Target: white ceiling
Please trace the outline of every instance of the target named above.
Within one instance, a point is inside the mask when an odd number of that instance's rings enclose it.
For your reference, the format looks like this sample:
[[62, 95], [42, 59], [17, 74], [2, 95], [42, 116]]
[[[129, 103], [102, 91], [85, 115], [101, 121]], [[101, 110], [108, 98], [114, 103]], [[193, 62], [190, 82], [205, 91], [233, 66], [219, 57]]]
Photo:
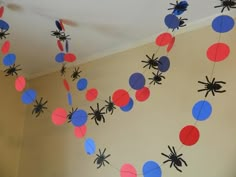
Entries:
[[[121, 0], [117, 1], [105, 0], [96, 1], [90, 0], [43, 0], [39, 1], [23, 0], [16, 0], [14, 1], [7, 1], [2, 4], [16, 3], [22, 7], [22, 11], [16, 11], [6, 8], [2, 19], [10, 25], [10, 34], [7, 38], [11, 43], [11, 47], [10, 52], [15, 53], [17, 57], [16, 64], [20, 64], [24, 75], [28, 77], [34, 77], [58, 70], [61, 66], [54, 59], [59, 50], [56, 43], [56, 38], [51, 36], [50, 32], [57, 29], [55, 25], [55, 20], [62, 18], [71, 20], [79, 24], [75, 27], [65, 26], [66, 30], [66, 34], [70, 35], [71, 39], [69, 42], [70, 46], [70, 52], [75, 53], [78, 59], [72, 65], [86, 62], [97, 58], [144, 44], [149, 42], [153, 42], [158, 34], [168, 29], [164, 23], [164, 17], [169, 13], [168, 8], [173, 7], [168, 3], [175, 3], [175, 1], [139, 0]], [[187, 27], [182, 28], [178, 31], [185, 31], [208, 24], [209, 26], [212, 17], [220, 13], [221, 8], [215, 9], [214, 6], [220, 4], [220, 0], [213, 0], [209, 1], [201, 0], [188, 0], [189, 6], [187, 12], [183, 13], [182, 17], [188, 18]]]

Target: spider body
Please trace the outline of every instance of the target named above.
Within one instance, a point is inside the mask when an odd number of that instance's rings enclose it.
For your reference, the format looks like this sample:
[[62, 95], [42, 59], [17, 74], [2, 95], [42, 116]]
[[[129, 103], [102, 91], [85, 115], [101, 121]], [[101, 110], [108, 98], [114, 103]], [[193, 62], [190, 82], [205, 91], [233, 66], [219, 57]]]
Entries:
[[[179, 26], [176, 28], [178, 31], [179, 27], [183, 27], [186, 26], [185, 21], [189, 19], [185, 18], [180, 17], [179, 20]], [[175, 28], [171, 31], [173, 32], [175, 29]]]
[[36, 114], [36, 118], [37, 117], [42, 113], [45, 112], [43, 110], [48, 108], [44, 105], [46, 105], [48, 101], [43, 102], [42, 100], [43, 100], [42, 96], [39, 102], [37, 100], [35, 101], [36, 105], [35, 103], [34, 107], [32, 111], [32, 115], [35, 114]]
[[214, 97], [215, 95], [214, 91], [215, 92], [222, 93], [226, 91], [227, 90], [219, 90], [223, 87], [219, 84], [226, 84], [226, 82], [222, 81], [215, 81], [215, 78], [213, 78], [211, 82], [209, 80], [207, 76], [206, 77], [207, 82], [198, 81], [198, 83], [204, 84], [205, 86], [205, 88], [203, 89], [199, 89], [198, 92], [205, 91], [207, 91], [205, 95], [206, 98], [209, 92], [211, 92]]
[[110, 112], [112, 116], [114, 109], [116, 109], [115, 105], [114, 104], [111, 100], [111, 96], [109, 96], [109, 101], [105, 100], [105, 102], [108, 104], [105, 105], [106, 111], [106, 113]]
[[97, 109], [94, 110], [90, 105], [90, 107], [92, 111], [92, 113], [88, 113], [88, 115], [92, 115], [93, 117], [90, 119], [94, 119], [96, 124], [99, 125], [98, 121], [101, 122], [99, 121], [103, 121], [103, 123], [105, 123], [105, 119], [104, 116], [105, 112], [102, 112], [105, 107], [102, 107], [100, 110], [99, 105], [97, 102]]
[[153, 68], [154, 69], [158, 69], [158, 57], [155, 58], [155, 54], [153, 54], [152, 57], [150, 57], [147, 55], [145, 56], [149, 59], [146, 61], [144, 61], [144, 60], [140, 62], [147, 63], [142, 67], [144, 68], [148, 66], [149, 69]]
[[23, 70], [19, 68], [17, 68], [21, 65], [17, 65], [13, 64], [12, 66], [8, 66], [10, 67], [3, 71], [6, 73], [5, 76], [9, 76], [12, 75], [10, 76], [17, 75], [18, 75], [17, 71]]
[[79, 71], [79, 67], [75, 68], [74, 69], [74, 70], [71, 76], [71, 77], [73, 80], [73, 81], [81, 76], [79, 74], [83, 71]]
[[154, 86], [156, 84], [163, 84], [161, 83], [162, 79], [166, 79], [164, 78], [166, 77], [162, 76], [162, 73], [158, 71], [156, 75], [154, 72], [152, 72], [153, 76], [154, 77], [148, 79], [152, 81], [148, 84], [152, 84], [153, 82]]
[[79, 109], [78, 108], [74, 109], [72, 106], [72, 110], [68, 112], [70, 113], [67, 115], [68, 123], [71, 122], [72, 117], [74, 113], [75, 112]]
[[180, 2], [176, 1], [176, 4], [171, 3], [169, 4], [174, 6], [173, 7], [168, 9], [169, 10], [173, 10], [172, 14], [176, 15], [180, 15], [181, 14], [185, 11], [187, 10], [188, 4], [186, 1], [182, 1]]
[[51, 31], [51, 36], [55, 36], [56, 38], [60, 38], [60, 36], [64, 36], [66, 34], [62, 31], [57, 30], [55, 31]]
[[216, 8], [222, 7], [221, 14], [223, 12], [225, 8], [229, 9], [227, 10], [230, 11], [230, 8], [236, 8], [236, 1], [234, 0], [219, 0], [221, 1], [221, 5], [215, 6], [213, 7]]
[[63, 34], [58, 37], [59, 40], [64, 42], [66, 40], [70, 40], [72, 38], [69, 38], [69, 35]]
[[6, 39], [6, 35], [7, 35], [11, 34], [6, 32], [9, 30], [1, 30], [0, 33], [0, 39], [4, 39], [2, 38]]
[[184, 154], [179, 154], [178, 156], [175, 150], [174, 146], [172, 146], [172, 150], [170, 146], [168, 146], [169, 151], [170, 149], [170, 153], [171, 154], [167, 155], [163, 153], [160, 153], [164, 156], [168, 158], [169, 159], [165, 161], [162, 163], [171, 162], [170, 167], [170, 169], [173, 165], [179, 172], [181, 172], [183, 171], [178, 168], [181, 167], [182, 167], [182, 161], [185, 165], [186, 167], [187, 165], [186, 161], [181, 158], [181, 156]]
[[63, 64], [60, 70], [61, 76], [65, 76], [66, 71], [66, 67], [65, 64]]
[[97, 169], [101, 167], [102, 165], [105, 166], [105, 161], [107, 164], [111, 164], [106, 160], [110, 155], [111, 154], [105, 155], [106, 147], [101, 154], [101, 150], [99, 148], [99, 154], [96, 154], [97, 158], [95, 158], [94, 163], [95, 164], [96, 162], [97, 166], [98, 164]]

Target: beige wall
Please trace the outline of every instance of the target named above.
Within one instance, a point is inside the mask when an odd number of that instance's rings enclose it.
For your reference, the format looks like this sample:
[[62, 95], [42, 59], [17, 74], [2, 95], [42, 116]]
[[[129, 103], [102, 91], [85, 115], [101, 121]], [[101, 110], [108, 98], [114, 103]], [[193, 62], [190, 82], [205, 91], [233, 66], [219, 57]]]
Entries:
[[[59, 73], [53, 73], [30, 81], [31, 87], [36, 89], [39, 95], [48, 99], [48, 111], [37, 119], [33, 118], [31, 114], [32, 107], [28, 107], [24, 131], [24, 141], [22, 150], [19, 177], [102, 177], [119, 177], [119, 168], [125, 163], [130, 163], [134, 165], [139, 173], [141, 173], [143, 164], [149, 160], [153, 160], [161, 164], [165, 159], [160, 152], [168, 153], [167, 145], [173, 145], [178, 149], [181, 145], [178, 138], [179, 131], [185, 126], [195, 122], [191, 115], [192, 106], [198, 101], [204, 99], [204, 93], [197, 92], [202, 86], [197, 83], [198, 80], [205, 81], [205, 76], [210, 74], [213, 65], [205, 56], [206, 49], [218, 40], [218, 35], [209, 28], [205, 28], [177, 36], [175, 46], [169, 55], [171, 62], [171, 68], [164, 76], [163, 85], [150, 86], [151, 96], [148, 101], [142, 103], [135, 101], [134, 108], [128, 114], [116, 109], [113, 115], [105, 115], [106, 123], [96, 126], [93, 120], [87, 120], [88, 131], [86, 137], [91, 137], [96, 141], [97, 150], [107, 148], [107, 153], [111, 154], [108, 160], [111, 164], [98, 170], [93, 162], [97, 155], [89, 156], [84, 153], [83, 140], [75, 138], [72, 125], [68, 124], [58, 127], [51, 123], [51, 112], [58, 107], [63, 107], [67, 110], [71, 109], [67, 104], [66, 92], [62, 84], [62, 79]], [[184, 153], [183, 157], [188, 163], [189, 167], [182, 167], [183, 173], [179, 173], [173, 168], [169, 169], [169, 164], [162, 165], [163, 177], [169, 176], [194, 177], [216, 177], [220, 176], [235, 177], [236, 149], [235, 89], [236, 85], [235, 80], [235, 46], [236, 36], [235, 31], [222, 35], [221, 40], [226, 41], [231, 47], [231, 54], [227, 60], [216, 64], [214, 76], [218, 80], [224, 80], [228, 84], [223, 88], [228, 91], [223, 94], [209, 95], [209, 100], [214, 108], [211, 118], [204, 122], [199, 122], [197, 125], [201, 133], [200, 141], [194, 146], [181, 148], [177, 153]], [[80, 76], [88, 78], [90, 88], [94, 87], [98, 89], [100, 99], [90, 103], [84, 99], [85, 92], [76, 91], [76, 82], [72, 82], [70, 76], [73, 69], [67, 70], [67, 78], [71, 86], [73, 98], [73, 106], [90, 111], [89, 105], [95, 107], [97, 102], [104, 106], [104, 101], [118, 88], [129, 89], [128, 79], [131, 74], [138, 71], [143, 72], [147, 78], [152, 77], [152, 72], [148, 70], [143, 70], [141, 60], [145, 59], [146, 54], [150, 55], [158, 49], [153, 43], [97, 60], [80, 66], [83, 72]], [[159, 48], [157, 56], [166, 55], [165, 48]], [[134, 91], [130, 91], [130, 95], [134, 96]]]
[[14, 85], [14, 78], [10, 76], [11, 77], [5, 77], [3, 72], [1, 72], [0, 77], [1, 82], [0, 91], [0, 99], [1, 97], [0, 106], [1, 110], [0, 121], [0, 177], [17, 177], [20, 158], [20, 149], [22, 142], [23, 125], [24, 123], [26, 107], [21, 102], [21, 94], [16, 91]]

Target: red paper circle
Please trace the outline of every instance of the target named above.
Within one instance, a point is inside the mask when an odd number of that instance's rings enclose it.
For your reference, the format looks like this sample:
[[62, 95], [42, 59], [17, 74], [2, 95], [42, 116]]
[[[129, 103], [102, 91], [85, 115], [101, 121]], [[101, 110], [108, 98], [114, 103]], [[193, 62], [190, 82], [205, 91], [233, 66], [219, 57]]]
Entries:
[[63, 51], [64, 49], [62, 44], [60, 40], [57, 40], [57, 45], [60, 51]]
[[163, 33], [159, 35], [156, 39], [156, 45], [160, 46], [164, 46], [170, 43], [172, 39], [172, 35], [171, 34], [166, 32], [167, 33]]
[[64, 56], [64, 60], [68, 62], [72, 62], [76, 60], [76, 56], [72, 53], [66, 53]]
[[130, 98], [130, 97], [127, 91], [122, 89], [119, 89], [115, 91], [112, 96], [112, 100], [114, 104], [120, 107], [126, 106], [129, 102]]
[[4, 6], [0, 7], [0, 19], [3, 15], [4, 11]]
[[180, 132], [179, 136], [180, 140], [184, 145], [189, 146], [194, 145], [199, 139], [200, 134], [198, 129], [194, 126], [190, 125], [186, 126], [180, 131]]
[[63, 20], [61, 19], [59, 20], [62, 30], [65, 31], [64, 24], [63, 25]]
[[226, 59], [230, 52], [230, 49], [228, 45], [224, 43], [216, 43], [212, 45], [208, 48], [207, 53], [207, 55], [208, 59], [214, 62], [218, 62], [223, 60]]
[[84, 126], [76, 127], [74, 129], [74, 133], [77, 138], [83, 138], [85, 136], [87, 129], [86, 125], [82, 125]]
[[98, 93], [97, 89], [93, 88], [88, 90], [87, 90], [86, 94], [86, 98], [88, 101], [92, 101], [96, 99], [98, 95]]
[[64, 86], [67, 91], [70, 91], [70, 87], [69, 84], [65, 78], [63, 81]]
[[6, 40], [2, 46], [1, 50], [3, 54], [7, 54], [9, 51], [10, 47], [10, 43], [7, 39], [7, 42]]
[[168, 52], [173, 48], [175, 41], [175, 37], [172, 37], [172, 38], [169, 44], [168, 43], [167, 52]]
[[15, 81], [15, 86], [16, 90], [20, 92], [23, 91], [26, 85], [26, 81], [24, 77], [22, 76], [21, 76], [17, 77], [17, 79]]
[[65, 123], [67, 119], [67, 114], [66, 110], [65, 110], [62, 108], [59, 108], [55, 109], [52, 113], [52, 117], [51, 115], [52, 119], [52, 122], [56, 125], [61, 125]]
[[143, 102], [141, 101], [146, 101], [149, 97], [150, 96], [150, 92], [149, 88], [145, 87], [144, 87], [141, 89], [136, 91], [135, 96], [138, 101]]
[[125, 164], [121, 167], [120, 172], [120, 176], [123, 177], [137, 177], [137, 173], [135, 168], [130, 164]]

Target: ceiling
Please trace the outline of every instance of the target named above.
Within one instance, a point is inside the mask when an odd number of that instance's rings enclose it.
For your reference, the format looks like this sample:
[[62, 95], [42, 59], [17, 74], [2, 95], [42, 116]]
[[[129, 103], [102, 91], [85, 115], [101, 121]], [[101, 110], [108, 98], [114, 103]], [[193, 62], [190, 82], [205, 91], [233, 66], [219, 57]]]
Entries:
[[[56, 44], [57, 39], [50, 35], [52, 30], [57, 30], [55, 20], [62, 19], [68, 19], [76, 23], [71, 26], [65, 25], [67, 35], [70, 35], [69, 50], [77, 56], [77, 60], [70, 65], [75, 65], [97, 59], [110, 54], [121, 51], [154, 41], [156, 36], [160, 33], [167, 30], [167, 28], [164, 23], [164, 17], [169, 13], [168, 8], [173, 7], [168, 3], [175, 3], [175, 1], [139, 0], [121, 0], [117, 1], [105, 0], [100, 0], [99, 3], [91, 0], [72, 0], [68, 1], [58, 0], [43, 0], [39, 1], [23, 0], [4, 1], [1, 3], [5, 6], [13, 4], [19, 5], [20, 9], [10, 7], [5, 9], [2, 19], [10, 25], [9, 31], [10, 35], [6, 37], [11, 43], [10, 53], [15, 53], [17, 57], [16, 64], [20, 64], [22, 69], [23, 74], [29, 78], [37, 77], [60, 69], [61, 65], [55, 62], [55, 55], [60, 52]], [[221, 8], [215, 10], [214, 6], [220, 4], [219, 0], [206, 1], [204, 0], [188, 0], [189, 6], [187, 11], [180, 16], [188, 19], [186, 27], [180, 29], [177, 33], [195, 29], [210, 24], [213, 16], [219, 15]], [[233, 16], [235, 15], [230, 11]]]

